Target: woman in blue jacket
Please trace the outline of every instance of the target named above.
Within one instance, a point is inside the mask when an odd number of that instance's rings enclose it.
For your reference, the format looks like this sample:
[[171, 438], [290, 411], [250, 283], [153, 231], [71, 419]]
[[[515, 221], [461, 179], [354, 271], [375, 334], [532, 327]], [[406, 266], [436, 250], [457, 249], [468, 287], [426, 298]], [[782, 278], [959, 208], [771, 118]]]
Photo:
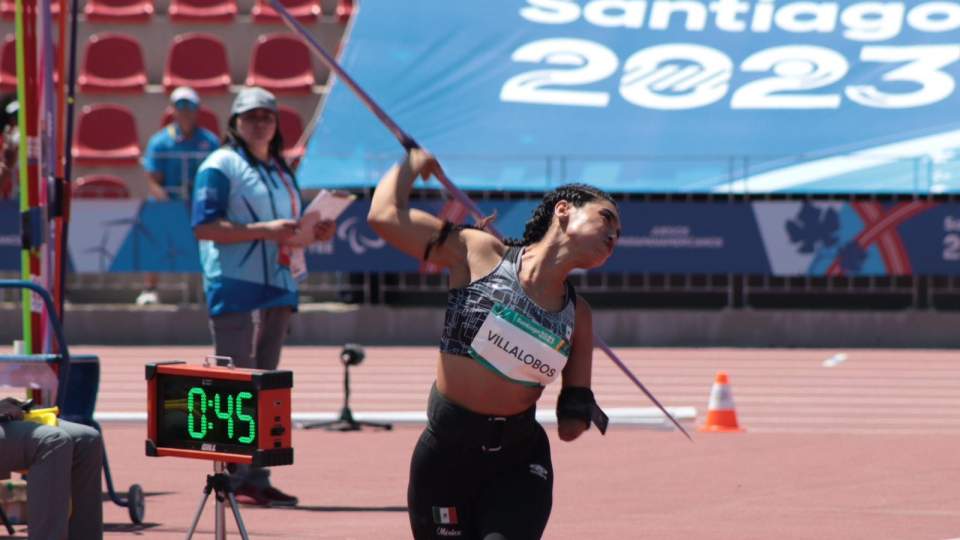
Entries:
[[[232, 357], [237, 368], [276, 369], [291, 316], [298, 306], [298, 288], [293, 247], [286, 243], [296, 237], [303, 203], [295, 175], [282, 156], [283, 145], [279, 129], [276, 99], [269, 91], [256, 87], [243, 89], [233, 103], [223, 146], [207, 157], [198, 170], [195, 188], [192, 220], [195, 234], [199, 241], [204, 284], [216, 354]], [[298, 499], [270, 486], [268, 469], [241, 466], [234, 475], [238, 499], [253, 504], [276, 506], [294, 506]], [[313, 232], [315, 241], [329, 241], [335, 232], [334, 221], [318, 223]]]

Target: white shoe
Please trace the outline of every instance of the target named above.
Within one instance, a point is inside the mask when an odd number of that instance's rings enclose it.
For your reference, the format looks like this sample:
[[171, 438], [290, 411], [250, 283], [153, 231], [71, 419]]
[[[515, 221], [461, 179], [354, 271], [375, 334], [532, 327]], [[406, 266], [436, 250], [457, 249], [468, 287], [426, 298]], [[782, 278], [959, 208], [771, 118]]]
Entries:
[[147, 305], [153, 305], [159, 303], [159, 298], [156, 292], [152, 290], [143, 290], [139, 295], [136, 300], [136, 304], [140, 306]]

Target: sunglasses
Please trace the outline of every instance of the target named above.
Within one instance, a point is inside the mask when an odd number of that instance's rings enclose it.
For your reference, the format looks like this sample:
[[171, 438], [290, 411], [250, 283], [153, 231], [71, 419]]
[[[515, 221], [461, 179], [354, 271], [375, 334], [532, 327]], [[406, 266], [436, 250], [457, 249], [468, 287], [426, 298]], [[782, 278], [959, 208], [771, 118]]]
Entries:
[[185, 111], [195, 111], [199, 108], [197, 104], [191, 101], [187, 100], [179, 100], [174, 104], [174, 108]]

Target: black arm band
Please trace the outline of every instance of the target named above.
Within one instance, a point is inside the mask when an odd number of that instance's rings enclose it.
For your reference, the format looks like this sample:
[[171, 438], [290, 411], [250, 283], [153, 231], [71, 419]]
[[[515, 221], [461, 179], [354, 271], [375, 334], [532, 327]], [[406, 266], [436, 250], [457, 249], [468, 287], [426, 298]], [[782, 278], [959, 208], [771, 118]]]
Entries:
[[605, 433], [608, 422], [608, 417], [597, 404], [591, 389], [584, 387], [563, 387], [560, 393], [557, 404], [557, 420], [568, 419], [580, 420], [586, 423], [588, 430], [591, 422], [596, 424], [601, 433]]
[[443, 225], [436, 235], [433, 236], [426, 246], [422, 260], [427, 261], [432, 250], [436, 246], [442, 245], [449, 235], [455, 224], [449, 221], [444, 221]]

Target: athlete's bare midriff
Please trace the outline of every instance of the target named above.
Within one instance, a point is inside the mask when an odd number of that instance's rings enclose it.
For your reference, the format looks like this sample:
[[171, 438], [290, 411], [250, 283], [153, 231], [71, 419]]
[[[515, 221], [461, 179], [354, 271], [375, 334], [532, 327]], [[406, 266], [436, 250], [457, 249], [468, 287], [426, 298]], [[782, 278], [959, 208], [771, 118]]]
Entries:
[[530, 387], [511, 382], [494, 373], [471, 358], [455, 354], [441, 352], [437, 372], [437, 388], [446, 398], [471, 411], [481, 414], [507, 416], [518, 414], [528, 409], [537, 402], [543, 391], [543, 387]]

